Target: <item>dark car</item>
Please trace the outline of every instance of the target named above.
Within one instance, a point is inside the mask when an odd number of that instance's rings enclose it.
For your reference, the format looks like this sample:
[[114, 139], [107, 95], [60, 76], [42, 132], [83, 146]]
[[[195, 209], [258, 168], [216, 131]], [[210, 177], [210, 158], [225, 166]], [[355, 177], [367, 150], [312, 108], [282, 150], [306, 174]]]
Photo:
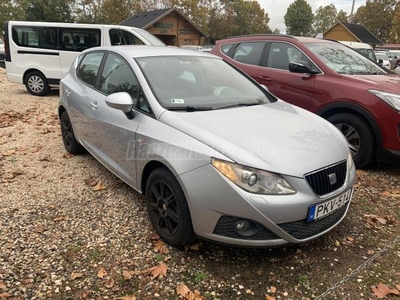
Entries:
[[337, 42], [333, 41], [302, 37], [296, 37], [285, 35], [253, 35], [230, 38], [218, 41], [211, 53], [220, 56], [245, 72], [261, 84], [267, 86], [270, 91], [281, 99], [311, 111], [325, 118], [335, 125], [346, 137], [358, 167], [364, 167], [376, 160], [389, 162], [400, 161], [400, 76], [380, 67], [376, 64], [355, 51]]

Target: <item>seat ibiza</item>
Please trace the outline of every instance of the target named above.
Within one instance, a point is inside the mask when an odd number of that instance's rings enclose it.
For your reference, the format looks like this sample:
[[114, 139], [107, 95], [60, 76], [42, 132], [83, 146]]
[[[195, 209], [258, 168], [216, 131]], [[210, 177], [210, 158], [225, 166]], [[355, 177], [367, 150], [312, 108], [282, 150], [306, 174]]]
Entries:
[[156, 231], [165, 242], [178, 248], [197, 237], [227, 244], [247, 246], [271, 246], [309, 241], [328, 232], [341, 222], [349, 209], [355, 177], [355, 168], [346, 140], [337, 128], [318, 116], [278, 99], [249, 77], [217, 57], [206, 53], [165, 47], [137, 46], [114, 46], [87, 50], [76, 59], [69, 73], [61, 80], [59, 112], [63, 142], [68, 153], [77, 154], [85, 149], [112, 172], [140, 193], [144, 194], [150, 219]]

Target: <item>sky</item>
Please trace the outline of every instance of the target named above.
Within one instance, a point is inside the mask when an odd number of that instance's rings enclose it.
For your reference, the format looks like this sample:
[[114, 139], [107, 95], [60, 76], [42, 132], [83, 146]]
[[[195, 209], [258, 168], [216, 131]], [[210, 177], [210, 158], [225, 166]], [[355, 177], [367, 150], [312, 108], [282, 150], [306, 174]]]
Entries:
[[[282, 33], [286, 33], [286, 27], [284, 21], [284, 16], [286, 12], [289, 5], [295, 1], [293, 0], [257, 0], [260, 4], [261, 7], [265, 9], [265, 12], [267, 12], [270, 18], [269, 27], [273, 31], [277, 28]], [[320, 6], [324, 6], [334, 4], [337, 10], [343, 9], [349, 16], [350, 14], [353, 0], [306, 0], [311, 6], [314, 13]], [[355, 0], [354, 14], [356, 12], [357, 8], [365, 4], [366, 0]]]

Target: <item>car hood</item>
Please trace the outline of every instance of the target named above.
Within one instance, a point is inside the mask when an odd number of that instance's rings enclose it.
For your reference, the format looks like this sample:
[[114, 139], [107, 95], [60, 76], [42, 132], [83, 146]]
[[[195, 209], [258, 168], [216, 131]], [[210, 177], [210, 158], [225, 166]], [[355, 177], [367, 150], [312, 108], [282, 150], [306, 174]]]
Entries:
[[393, 92], [399, 94], [400, 84], [400, 76], [396, 74], [391, 74], [387, 75], [343, 75], [343, 77], [345, 77], [349, 79], [350, 80], [355, 80], [359, 82], [361, 82], [368, 85], [368, 89], [375, 89], [377, 90]]
[[236, 163], [256, 168], [293, 176], [301, 177], [306, 173], [310, 172], [346, 159], [349, 152], [347, 142], [341, 133], [332, 125], [323, 119], [302, 109], [281, 101], [275, 103], [246, 107], [241, 107], [209, 111], [187, 112], [166, 111], [160, 117], [160, 121], [208, 145]]

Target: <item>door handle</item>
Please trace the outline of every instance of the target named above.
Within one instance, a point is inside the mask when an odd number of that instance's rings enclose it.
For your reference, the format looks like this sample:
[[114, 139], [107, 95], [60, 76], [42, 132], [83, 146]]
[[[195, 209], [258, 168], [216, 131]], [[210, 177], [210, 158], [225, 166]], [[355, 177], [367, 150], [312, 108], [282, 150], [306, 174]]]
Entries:
[[65, 89], [66, 96], [69, 97], [70, 97], [71, 93], [72, 92], [68, 89]]
[[97, 103], [97, 101], [93, 101], [90, 103], [91, 107], [91, 108], [93, 111], [97, 109], [98, 108]]

